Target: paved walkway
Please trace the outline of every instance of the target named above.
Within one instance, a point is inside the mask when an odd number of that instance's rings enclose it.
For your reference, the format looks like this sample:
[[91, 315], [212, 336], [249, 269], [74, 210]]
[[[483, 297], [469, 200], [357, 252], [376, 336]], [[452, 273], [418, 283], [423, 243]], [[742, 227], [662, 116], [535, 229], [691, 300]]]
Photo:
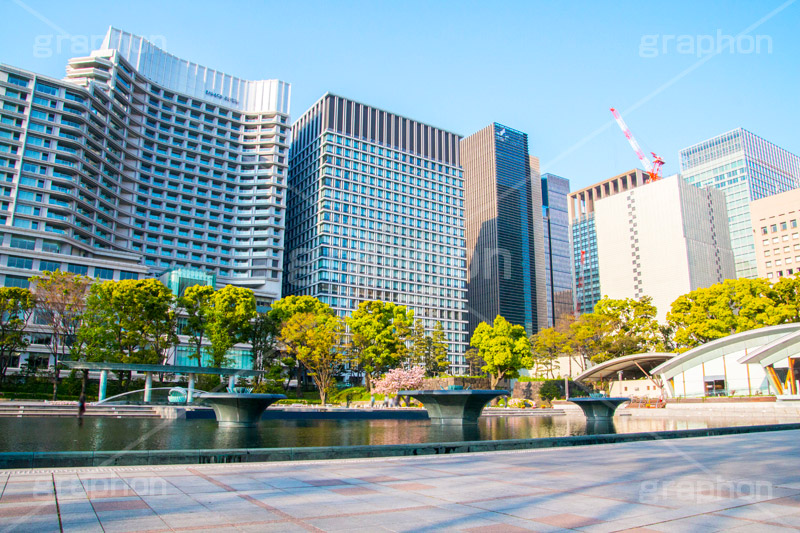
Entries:
[[204, 531], [298, 532], [303, 531], [423, 531], [498, 532], [574, 530], [597, 533], [621, 530], [679, 532], [704, 531], [779, 532], [800, 530], [800, 430], [767, 433], [531, 451], [366, 460], [219, 465], [61, 469], [34, 471], [0, 471], [0, 531]]

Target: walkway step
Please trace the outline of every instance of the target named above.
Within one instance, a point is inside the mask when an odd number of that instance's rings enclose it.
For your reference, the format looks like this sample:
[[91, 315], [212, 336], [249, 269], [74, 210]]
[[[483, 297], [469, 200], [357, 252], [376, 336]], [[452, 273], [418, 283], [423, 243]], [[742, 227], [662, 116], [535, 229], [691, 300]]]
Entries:
[[[25, 404], [0, 404], [0, 417], [45, 416], [53, 416], [60, 417], [77, 415], [77, 404], [60, 404], [54, 405], [43, 403], [27, 403]], [[143, 405], [90, 405], [86, 406], [85, 416], [92, 417], [118, 418], [131, 417], [160, 418], [160, 414], [151, 406]]]

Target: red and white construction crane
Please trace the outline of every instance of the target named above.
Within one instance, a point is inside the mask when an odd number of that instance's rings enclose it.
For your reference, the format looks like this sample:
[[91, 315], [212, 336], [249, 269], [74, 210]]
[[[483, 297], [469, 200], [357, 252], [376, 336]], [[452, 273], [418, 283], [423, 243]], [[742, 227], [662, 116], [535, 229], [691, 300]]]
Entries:
[[623, 132], [629, 143], [644, 166], [650, 178], [650, 182], [660, 180], [661, 167], [664, 165], [664, 160], [653, 152], [650, 152], [653, 158], [653, 162], [645, 155], [629, 128], [615, 108], [610, 109], [617, 123]]

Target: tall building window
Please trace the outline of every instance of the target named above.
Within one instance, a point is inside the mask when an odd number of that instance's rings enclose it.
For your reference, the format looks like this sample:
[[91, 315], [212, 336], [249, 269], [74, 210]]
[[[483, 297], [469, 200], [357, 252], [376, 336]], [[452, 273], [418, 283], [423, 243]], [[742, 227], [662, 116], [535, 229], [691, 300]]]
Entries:
[[70, 264], [68, 266], [68, 272], [75, 274], [84, 275], [84, 276], [88, 274], [88, 267], [84, 265]]
[[5, 278], [4, 286], [7, 287], [29, 288], [29, 282], [28, 278], [17, 276], [10, 275], [6, 275]]
[[32, 269], [33, 265], [33, 259], [29, 258], [14, 256], [8, 256], [7, 266], [13, 268], [28, 269]]

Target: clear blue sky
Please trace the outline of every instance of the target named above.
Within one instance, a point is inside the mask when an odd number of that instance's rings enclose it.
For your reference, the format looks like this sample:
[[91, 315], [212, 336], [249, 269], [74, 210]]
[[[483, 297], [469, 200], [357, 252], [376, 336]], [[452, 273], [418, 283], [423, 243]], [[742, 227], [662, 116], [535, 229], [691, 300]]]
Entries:
[[[607, 108], [618, 107], [646, 152], [654, 151], [666, 159], [665, 174], [677, 173], [679, 149], [740, 126], [800, 155], [800, 1], [618, 1], [610, 2], [526, 1], [486, 2], [430, 0], [274, 1], [66, 1], [0, 0], [3, 30], [0, 34], [0, 62], [61, 78], [67, 61], [82, 45], [81, 38], [104, 34], [109, 24], [143, 36], [163, 36], [169, 53], [247, 79], [278, 78], [292, 83], [292, 116], [297, 117], [327, 90], [467, 136], [495, 120], [528, 133], [531, 152], [541, 158], [543, 169], [569, 178], [574, 190], [640, 165]], [[65, 31], [69, 38], [35, 51], [34, 44]], [[759, 24], [730, 48], [724, 36], [736, 36], [755, 24]]]

